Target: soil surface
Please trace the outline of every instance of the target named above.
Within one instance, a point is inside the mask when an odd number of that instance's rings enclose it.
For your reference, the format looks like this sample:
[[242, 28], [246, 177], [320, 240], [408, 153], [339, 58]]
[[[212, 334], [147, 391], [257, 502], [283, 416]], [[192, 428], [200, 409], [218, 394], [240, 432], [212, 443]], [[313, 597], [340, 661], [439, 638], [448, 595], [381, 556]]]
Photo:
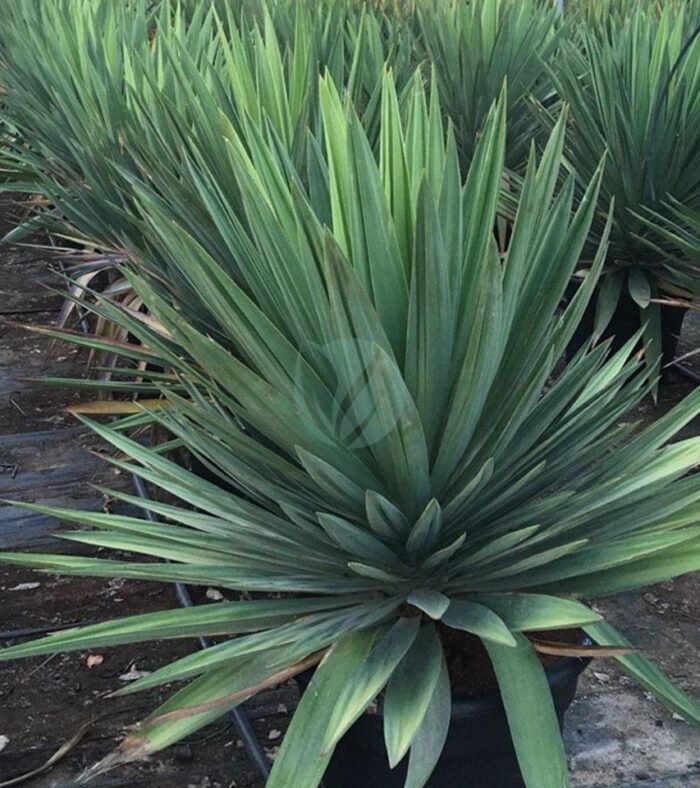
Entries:
[[[0, 756], [0, 781], [30, 771], [45, 762], [86, 723], [93, 721], [83, 740], [53, 769], [25, 784], [44, 787], [71, 785], [75, 776], [110, 752], [124, 735], [125, 728], [138, 722], [166, 698], [173, 687], [120, 698], [105, 698], [108, 693], [123, 687], [141, 671], [149, 671], [198, 649], [196, 640], [176, 640], [33, 658], [5, 663], [0, 668], [0, 735], [10, 739]], [[0, 598], [4, 602], [3, 630], [63, 625], [170, 608], [176, 604], [172, 585], [57, 577], [20, 569], [9, 569], [0, 574]], [[251, 766], [231, 720], [226, 718], [146, 761], [119, 770], [90, 784], [98, 786], [251, 786], [263, 785]], [[262, 744], [272, 756], [286, 727], [288, 710], [296, 703], [296, 689], [291, 685], [261, 695], [246, 709]], [[0, 645], [10, 645], [0, 636]]]
[[[89, 722], [83, 738], [52, 768], [22, 784], [42, 788], [73, 785], [81, 772], [115, 748], [127, 728], [153, 709], [172, 688], [115, 699], [105, 697], [141, 671], [148, 671], [198, 648], [196, 641], [180, 640], [0, 663], [0, 782], [38, 768]], [[65, 413], [65, 406], [86, 396], [67, 389], [40, 388], [21, 379], [41, 375], [68, 377], [81, 374], [86, 359], [78, 350], [59, 346], [49, 355], [50, 342], [14, 326], [0, 325], [0, 497], [99, 510], [105, 503], [90, 485], [94, 481], [127, 489], [131, 482], [87, 451], [100, 446]], [[700, 786], [700, 748], [697, 735], [625, 678], [610, 661], [595, 661], [582, 678], [579, 695], [568, 716], [566, 741], [576, 788]], [[171, 585], [63, 577], [0, 567], [0, 647], [18, 641], [1, 639], [8, 631], [56, 627], [173, 607], [176, 599]], [[700, 688], [700, 577], [690, 576], [652, 588], [600, 601], [597, 606], [637, 644], [648, 651], [679, 684], [695, 694]], [[263, 782], [249, 761], [232, 721], [225, 718], [137, 766], [128, 766], [90, 783], [98, 788], [117, 786], [165, 786], [175, 788], [262, 788]], [[50, 323], [56, 316], [61, 300], [39, 284], [55, 281], [47, 258], [37, 259], [36, 251], [0, 248], [0, 316], [20, 322]], [[298, 695], [294, 684], [259, 695], [245, 707], [263, 746], [273, 758]], [[27, 513], [11, 505], [0, 505], [0, 549], [47, 549], [50, 534], [63, 526], [51, 518]], [[650, 420], [692, 390], [694, 383], [677, 376], [663, 389], [658, 407], [646, 402], [639, 415]], [[686, 320], [681, 353], [700, 347], [700, 319]], [[700, 356], [687, 361], [700, 373]], [[0, 206], [0, 224], [8, 215], [8, 206]], [[59, 548], [79, 553], [82, 549], [59, 543]], [[685, 433], [698, 435], [700, 425], [694, 424]]]

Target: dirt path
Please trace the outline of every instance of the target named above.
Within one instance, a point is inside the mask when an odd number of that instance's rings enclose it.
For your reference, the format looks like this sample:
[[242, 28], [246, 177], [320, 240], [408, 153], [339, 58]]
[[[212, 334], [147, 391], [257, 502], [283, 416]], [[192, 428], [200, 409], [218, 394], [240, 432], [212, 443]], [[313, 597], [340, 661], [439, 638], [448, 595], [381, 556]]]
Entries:
[[[617, 669], [612, 661], [599, 661], [586, 671], [580, 684], [577, 698], [567, 718], [566, 742], [575, 786], [590, 788], [606, 786], [650, 788], [679, 788], [683, 786], [700, 786], [700, 737], [697, 731], [661, 706]], [[649, 588], [600, 601], [597, 607], [638, 646], [647, 652], [670, 677], [697, 698], [700, 694], [700, 573]], [[693, 390], [694, 384], [677, 375], [662, 390], [657, 408], [648, 401], [638, 414], [645, 420], [652, 420]], [[686, 316], [678, 355], [700, 349], [700, 315]], [[700, 434], [700, 420], [696, 419], [678, 437], [687, 437]], [[699, 355], [686, 360], [687, 366], [700, 373]]]
[[[0, 782], [40, 766], [87, 721], [97, 718], [84, 740], [47, 774], [24, 784], [43, 788], [72, 785], [74, 777], [113, 748], [125, 730], [159, 702], [158, 692], [109, 701], [104, 695], [125, 684], [121, 677], [133, 670], [151, 670], [174, 657], [195, 650], [195, 642], [183, 641], [105, 649], [105, 653], [61, 655], [0, 665], [0, 742], [8, 741], [0, 752]], [[116, 476], [87, 451], [96, 442], [64, 414], [65, 405], [76, 400], [74, 392], [34, 387], [18, 379], [48, 374], [68, 377], [81, 372], [83, 360], [78, 352], [65, 347], [47, 359], [48, 343], [15, 327], [0, 326], [0, 496], [97, 509], [103, 504], [88, 484], [96, 480], [127, 486], [130, 480]], [[653, 788], [700, 785], [700, 747], [693, 731], [634, 687], [607, 661], [588, 669], [567, 723], [567, 744], [576, 788], [626, 785]], [[0, 631], [56, 626], [166, 608], [175, 605], [170, 585], [41, 576], [26, 570], [0, 569]], [[688, 690], [699, 691], [700, 578], [688, 577], [647, 590], [599, 602], [601, 609]], [[117, 786], [166, 786], [174, 788], [257, 788], [263, 785], [249, 763], [231, 722], [225, 719], [138, 766], [131, 766], [93, 783], [98, 788]], [[0, 248], [0, 314], [21, 322], [47, 323], [55, 317], [59, 301], [37, 283], [51, 281], [47, 260], [33, 260], [31, 253]], [[1, 506], [0, 511], [0, 549], [46, 547], [49, 534], [61, 526], [54, 519], [27, 514], [14, 506]], [[247, 708], [261, 741], [273, 755], [296, 699], [296, 689], [287, 686], [259, 697]], [[666, 409], [691, 389], [692, 384], [679, 379], [664, 390], [658, 410]], [[686, 326], [683, 348], [700, 347], [700, 320]], [[657, 412], [649, 403], [641, 415], [651, 419]], [[697, 423], [688, 432], [700, 433]]]

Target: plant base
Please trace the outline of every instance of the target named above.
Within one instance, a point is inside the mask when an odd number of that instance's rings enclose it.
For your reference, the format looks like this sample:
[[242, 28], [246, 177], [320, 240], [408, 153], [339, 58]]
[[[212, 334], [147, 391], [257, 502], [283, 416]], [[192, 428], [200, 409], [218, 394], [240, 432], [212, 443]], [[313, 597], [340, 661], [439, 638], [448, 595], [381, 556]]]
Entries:
[[[640, 309], [627, 292], [623, 292], [614, 315], [602, 335], [602, 339], [612, 338], [612, 351], [620, 349], [640, 328]], [[674, 360], [684, 318], [688, 310], [678, 307], [661, 305], [662, 349], [662, 367], [661, 374], [662, 380], [667, 380], [671, 371], [668, 367]], [[593, 334], [597, 298], [595, 294], [591, 300], [567, 348], [566, 356], [569, 361], [589, 338]], [[571, 294], [576, 292], [574, 287]]]
[[[524, 784], [520, 775], [504, 709], [498, 692], [494, 691], [463, 698], [453, 698], [452, 718], [447, 740], [440, 760], [427, 786], [433, 788], [523, 788]], [[408, 764], [408, 757], [392, 771], [389, 767], [383, 738], [383, 719], [380, 712], [362, 716], [338, 744], [324, 778], [324, 788], [403, 788]], [[546, 670], [559, 722], [563, 726], [564, 716], [575, 695], [579, 675], [590, 660], [575, 658], [561, 658]], [[308, 686], [312, 673], [296, 677], [302, 689]]]

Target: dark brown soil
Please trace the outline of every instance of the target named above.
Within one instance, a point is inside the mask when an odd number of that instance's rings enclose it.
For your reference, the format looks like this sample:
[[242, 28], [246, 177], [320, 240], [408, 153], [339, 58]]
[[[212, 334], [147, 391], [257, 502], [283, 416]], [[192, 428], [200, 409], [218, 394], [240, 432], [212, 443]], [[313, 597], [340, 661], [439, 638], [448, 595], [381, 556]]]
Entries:
[[[72, 785], [76, 776], [114, 749], [128, 727], [144, 718], [176, 688], [171, 687], [122, 698], [106, 698], [111, 692], [129, 683], [121, 678], [131, 670], [150, 671], [199, 648], [195, 640], [176, 640], [109, 648], [0, 663], [0, 735], [10, 739], [0, 755], [0, 782], [38, 768], [87, 722], [94, 721], [83, 740], [47, 774], [24, 784], [44, 788]], [[3, 601], [2, 631], [94, 621], [175, 607], [177, 603], [171, 585], [82, 578], [60, 578], [13, 567], [0, 570], [0, 597]], [[260, 788], [263, 784], [248, 760], [231, 719], [225, 718], [145, 762], [125, 767], [94, 782], [95, 786], [178, 786]], [[295, 687], [288, 685], [258, 697], [248, 710], [261, 742], [272, 755], [287, 725], [287, 711], [296, 701]], [[21, 641], [0, 639], [0, 648]], [[89, 667], [89, 657], [100, 659], [102, 663]]]

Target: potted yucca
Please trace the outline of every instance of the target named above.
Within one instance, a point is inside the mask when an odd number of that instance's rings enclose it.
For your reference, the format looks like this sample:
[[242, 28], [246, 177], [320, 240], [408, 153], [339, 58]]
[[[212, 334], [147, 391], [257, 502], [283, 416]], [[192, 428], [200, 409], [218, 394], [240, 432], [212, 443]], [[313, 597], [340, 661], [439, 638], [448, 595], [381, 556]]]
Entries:
[[[606, 345], [584, 349], [555, 377], [555, 367], [582, 316], [605, 258], [605, 238], [585, 282], [563, 314], [558, 307], [581, 253], [597, 203], [600, 170], [572, 213], [573, 180], [559, 184], [565, 121], [559, 121], [539, 160], [530, 158], [507, 256], [499, 255], [492, 232], [504, 169], [505, 98], [492, 110], [464, 180], [453, 134], [432, 115], [420, 81], [413, 81], [405, 120], [390, 77], [383, 88], [379, 147], [374, 151], [351, 104], [342, 100], [330, 78], [320, 82], [323, 130], [316, 145], [324, 165], [302, 179], [281, 146], [256, 135], [201, 142], [223, 147], [230, 169], [193, 169], [216, 231], [225, 232], [237, 273], [213, 257], [206, 243], [168, 215], [167, 201], [178, 197], [143, 188], [138, 198], [152, 241], [182, 280], [196, 288], [218, 329], [208, 332], [192, 323], [187, 305], [139, 268], [126, 273], [153, 317], [146, 322], [104, 299], [94, 308], [124, 326], [143, 343], [122, 352], [174, 369], [178, 386], [161, 384], [163, 406], [137, 418], [162, 425], [235, 489], [224, 491], [124, 435], [124, 424], [90, 426], [120, 453], [112, 462], [167, 492], [173, 501], [144, 503], [162, 521], [51, 509], [56, 515], [93, 528], [60, 534], [66, 539], [169, 561], [3, 553], [2, 560], [55, 573], [184, 582], [255, 593], [257, 598], [154, 613], [82, 627], [1, 651], [0, 659], [202, 634], [222, 637], [216, 645], [172, 662], [131, 684], [123, 693], [190, 679], [87, 775], [151, 754], [213, 720], [257, 692], [313, 669], [273, 767], [267, 788], [315, 788], [327, 772], [328, 785], [475, 785], [559, 788], [569, 782], [559, 724], [586, 656], [611, 654], [648, 689], [689, 720], [699, 722], [699, 709], [582, 600], [674, 577], [700, 567], [700, 529], [695, 525], [700, 476], [684, 476], [700, 459], [700, 438], [665, 445], [700, 409], [700, 391], [641, 433], [621, 420], [653, 385], [631, 342], [610, 356]], [[468, 750], [481, 729], [489, 731], [481, 757]], [[234, 175], [242, 199], [233, 206], [224, 183]], [[354, 745], [351, 775], [336, 765]], [[479, 697], [460, 697], [470, 680]]]
[[[674, 239], [655, 234], [644, 218], [651, 212], [670, 218], [669, 201], [677, 201], [685, 210], [700, 211], [700, 39], [696, 32], [700, 17], [686, 4], [668, 4], [663, 10], [641, 4], [627, 14], [594, 16], [582, 29], [579, 40], [563, 40], [561, 58], [549, 68], [560, 97], [571, 109], [571, 122], [566, 149], [567, 162], [585, 186], [604, 154], [608, 154], [601, 186], [601, 203], [592, 223], [591, 243], [583, 258], [591, 258], [605, 228], [610, 206], [614, 204], [607, 260], [601, 284], [575, 338], [571, 353], [591, 336], [614, 336], [615, 347], [620, 347], [642, 326], [650, 366], [662, 355], [663, 367], [672, 362], [685, 311], [676, 305], [692, 301], [700, 292], [699, 268], [675, 253]], [[583, 264], [576, 277], [586, 272]]]

